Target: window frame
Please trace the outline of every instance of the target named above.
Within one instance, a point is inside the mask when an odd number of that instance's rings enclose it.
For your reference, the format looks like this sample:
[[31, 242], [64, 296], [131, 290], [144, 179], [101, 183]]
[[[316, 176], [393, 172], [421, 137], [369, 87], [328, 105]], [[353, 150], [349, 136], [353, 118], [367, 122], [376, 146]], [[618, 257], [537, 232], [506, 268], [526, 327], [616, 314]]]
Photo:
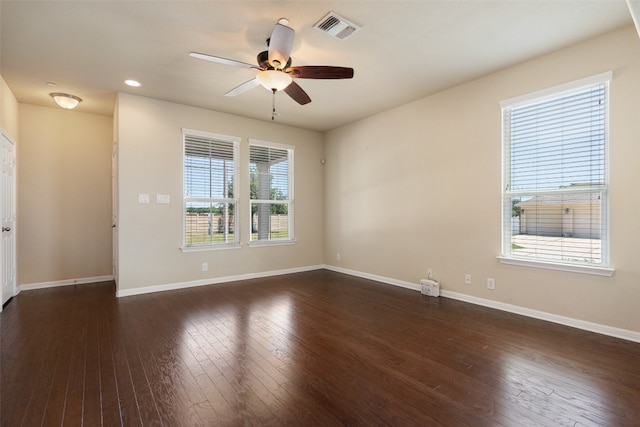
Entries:
[[[295, 147], [291, 145], [254, 139], [248, 139], [249, 145], [247, 164], [248, 164], [248, 179], [249, 185], [248, 206], [249, 246], [263, 246], [286, 245], [295, 244], [295, 224], [294, 167]], [[258, 147], [278, 149], [287, 151], [288, 170], [287, 177], [288, 199], [284, 200], [258, 199], [252, 199], [250, 194], [251, 176], [251, 150], [254, 146]], [[280, 239], [270, 239], [253, 240], [253, 216], [251, 211], [253, 203], [268, 204], [287, 204], [287, 219], [288, 237]]]
[[[523, 266], [607, 276], [611, 276], [615, 271], [610, 265], [609, 249], [610, 245], [609, 221], [609, 149], [610, 145], [609, 126], [609, 118], [610, 104], [609, 95], [612, 72], [610, 71], [516, 97], [500, 102], [502, 126], [502, 154], [501, 233], [502, 237], [501, 254], [497, 259], [502, 263]], [[604, 181], [601, 186], [590, 188], [569, 188], [550, 190], [511, 190], [510, 186], [511, 172], [511, 152], [510, 123], [506, 119], [506, 113], [515, 107], [538, 103], [548, 99], [572, 94], [588, 87], [605, 84], [604, 135]], [[511, 224], [512, 212], [512, 198], [526, 194], [547, 195], [574, 195], [586, 192], [601, 193], [600, 220], [601, 262], [594, 264], [526, 257], [521, 257], [514, 255], [511, 249], [513, 232]]]
[[[240, 137], [218, 134], [210, 132], [184, 128], [182, 130], [182, 193], [182, 239], [181, 250], [184, 252], [193, 252], [236, 248], [240, 248], [240, 239], [241, 231], [239, 226], [241, 217], [239, 191], [239, 146], [241, 141]], [[204, 197], [187, 197], [186, 190], [186, 145], [188, 136], [209, 139], [213, 141], [232, 144], [233, 154], [233, 196], [228, 198]], [[187, 204], [199, 201], [205, 203], [232, 203], [234, 207], [233, 219], [234, 226], [233, 241], [223, 242], [212, 242], [201, 244], [187, 244]]]

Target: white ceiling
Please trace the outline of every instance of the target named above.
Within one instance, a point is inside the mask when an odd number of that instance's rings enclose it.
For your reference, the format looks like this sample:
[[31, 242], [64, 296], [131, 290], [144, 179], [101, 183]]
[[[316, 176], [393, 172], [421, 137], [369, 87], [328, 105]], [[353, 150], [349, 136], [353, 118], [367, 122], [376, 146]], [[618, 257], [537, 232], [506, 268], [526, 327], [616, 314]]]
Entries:
[[[279, 18], [286, 17], [296, 33], [292, 56], [294, 65], [335, 65], [355, 68], [353, 80], [297, 80], [313, 101], [301, 107], [282, 92], [276, 95], [277, 122], [303, 128], [324, 131], [426, 96], [461, 83], [614, 29], [634, 24], [625, 0], [578, 0], [368, 1], [18, 1], [1, 0], [0, 5], [0, 72], [19, 102], [50, 106], [54, 105], [48, 94], [55, 91], [75, 94], [84, 100], [77, 111], [112, 115], [117, 91], [126, 92], [263, 120], [270, 120], [272, 98], [270, 92], [260, 86], [236, 97], [225, 97], [224, 93], [255, 75], [256, 71], [197, 60], [188, 56], [189, 51], [197, 51], [254, 64], [256, 53], [266, 49], [265, 41]], [[363, 27], [360, 31], [345, 40], [337, 40], [311, 27], [331, 10]], [[135, 89], [123, 85], [124, 79], [137, 79], [143, 86]], [[50, 87], [45, 82], [55, 82], [57, 87]]]

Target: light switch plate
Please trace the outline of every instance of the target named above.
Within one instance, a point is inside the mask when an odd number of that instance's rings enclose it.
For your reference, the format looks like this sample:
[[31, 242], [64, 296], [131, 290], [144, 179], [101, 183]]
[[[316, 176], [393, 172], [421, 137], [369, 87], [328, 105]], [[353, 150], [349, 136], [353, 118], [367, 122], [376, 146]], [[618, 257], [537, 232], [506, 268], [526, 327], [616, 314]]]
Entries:
[[156, 199], [156, 203], [159, 204], [169, 204], [170, 202], [170, 195], [161, 194], [157, 194]]
[[150, 203], [149, 202], [149, 194], [139, 194], [139, 200], [138, 198], [139, 203], [144, 204]]

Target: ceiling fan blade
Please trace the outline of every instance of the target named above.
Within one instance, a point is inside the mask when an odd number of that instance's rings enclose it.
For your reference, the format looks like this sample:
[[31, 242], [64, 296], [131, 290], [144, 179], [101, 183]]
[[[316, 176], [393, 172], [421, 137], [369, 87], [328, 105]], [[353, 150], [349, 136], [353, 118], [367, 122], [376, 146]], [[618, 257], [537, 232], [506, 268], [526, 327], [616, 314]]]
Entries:
[[196, 52], [190, 52], [189, 55], [191, 57], [208, 61], [222, 64], [226, 65], [237, 66], [247, 68], [253, 68], [257, 70], [258, 66], [239, 61], [224, 58], [210, 55]]
[[254, 78], [239, 85], [226, 93], [225, 92], [225, 96], [235, 96], [245, 92], [251, 89], [260, 85], [260, 82], [256, 79]]
[[283, 91], [288, 94], [291, 98], [301, 105], [309, 104], [311, 100], [307, 93], [295, 82], [291, 82]]
[[348, 79], [353, 77], [354, 73], [353, 68], [330, 66], [295, 66], [287, 69], [286, 72], [295, 78], [324, 79]]
[[270, 65], [277, 69], [283, 69], [286, 65], [290, 55], [293, 45], [295, 31], [290, 27], [277, 23], [275, 25], [269, 41], [268, 59]]

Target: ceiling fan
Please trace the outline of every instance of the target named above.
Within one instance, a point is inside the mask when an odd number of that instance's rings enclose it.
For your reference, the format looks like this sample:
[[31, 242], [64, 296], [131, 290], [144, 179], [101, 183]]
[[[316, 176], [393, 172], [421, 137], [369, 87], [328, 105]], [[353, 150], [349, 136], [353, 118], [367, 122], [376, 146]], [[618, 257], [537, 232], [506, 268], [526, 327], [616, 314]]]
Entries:
[[[222, 64], [258, 70], [256, 77], [230, 90], [224, 96], [235, 96], [261, 85], [272, 92], [275, 96], [276, 91], [283, 91], [299, 104], [304, 105], [312, 101], [308, 95], [293, 79], [301, 78], [314, 79], [345, 79], [352, 78], [354, 74], [353, 68], [330, 66], [291, 66], [292, 60], [290, 56], [293, 45], [295, 31], [288, 26], [288, 20], [283, 18], [276, 23], [270, 37], [267, 41], [268, 50], [260, 52], [257, 56], [257, 65], [196, 52], [189, 53], [191, 57]], [[272, 120], [275, 115], [275, 107], [272, 116]]]

